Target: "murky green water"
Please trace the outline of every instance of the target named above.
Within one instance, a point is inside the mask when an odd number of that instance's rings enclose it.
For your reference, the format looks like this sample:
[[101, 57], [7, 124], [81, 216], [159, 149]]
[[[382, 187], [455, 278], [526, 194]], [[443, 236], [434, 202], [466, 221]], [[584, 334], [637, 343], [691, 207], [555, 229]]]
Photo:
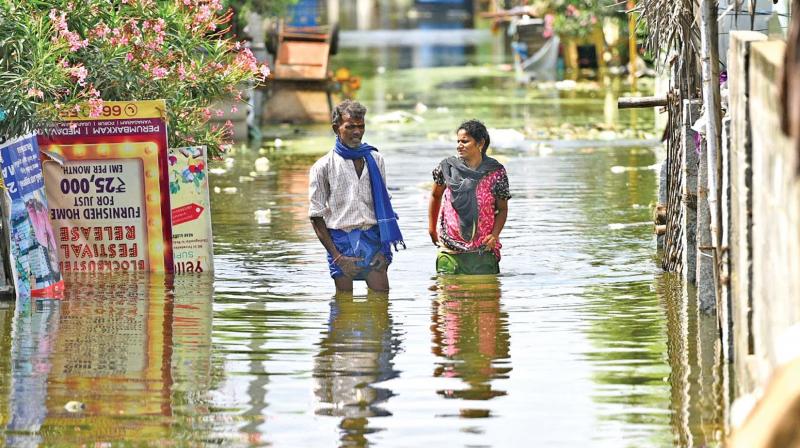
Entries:
[[[718, 374], [712, 323], [699, 316], [671, 277], [659, 273], [649, 211], [656, 198], [656, 154], [647, 146], [614, 146], [593, 142], [553, 142], [548, 129], [564, 125], [619, 132], [618, 140], [652, 133], [652, 113], [609, 112], [606, 91], [551, 91], [516, 88], [508, 77], [480, 65], [459, 69], [396, 70], [390, 55], [354, 52], [366, 79], [360, 96], [369, 107], [367, 139], [386, 156], [389, 184], [408, 246], [390, 267], [391, 293], [371, 294], [359, 283], [353, 295], [334, 296], [322, 249], [306, 219], [307, 171], [314, 158], [280, 155], [326, 148], [331, 142], [324, 126], [270, 129], [286, 144], [271, 154], [267, 172], [253, 173], [258, 153], [238, 151], [212, 175], [216, 273], [211, 277], [72, 277], [65, 301], [19, 305], [0, 303], [0, 428], [0, 439], [10, 446], [115, 444], [185, 446], [477, 446], [705, 446], [719, 441]], [[426, 214], [431, 168], [454, 150], [452, 130], [462, 118], [481, 117], [492, 128], [521, 130], [527, 137], [520, 142], [508, 133], [506, 149], [494, 153], [508, 168], [512, 194], [500, 277], [434, 278], [434, 249], [427, 235]], [[420, 117], [395, 119], [389, 113], [399, 110]], [[377, 67], [386, 67], [383, 76], [373, 75]]]

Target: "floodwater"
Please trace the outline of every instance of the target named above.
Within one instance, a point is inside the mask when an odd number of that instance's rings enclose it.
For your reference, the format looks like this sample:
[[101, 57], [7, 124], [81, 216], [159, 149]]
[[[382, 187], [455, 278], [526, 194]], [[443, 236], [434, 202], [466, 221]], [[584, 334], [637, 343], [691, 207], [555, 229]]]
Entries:
[[[712, 317], [701, 316], [675, 279], [659, 271], [650, 215], [657, 198], [657, 152], [649, 141], [630, 142], [655, 135], [652, 112], [617, 112], [608, 106], [618, 95], [619, 81], [600, 83], [599, 89], [524, 89], [481, 59], [479, 50], [457, 54], [468, 66], [456, 69], [437, 67], [437, 62], [410, 69], [413, 53], [361, 49], [338, 59], [365, 78], [359, 97], [370, 108], [366, 140], [381, 149], [386, 159], [389, 186], [408, 248], [397, 253], [390, 269], [391, 293], [371, 294], [359, 283], [352, 295], [334, 295], [322, 249], [307, 220], [307, 171], [314, 157], [288, 155], [327, 148], [332, 141], [324, 126], [267, 128], [269, 143], [277, 135], [283, 144], [261, 155], [251, 150], [237, 150], [211, 174], [216, 271], [213, 276], [72, 276], [65, 300], [0, 305], [0, 446], [63, 446], [92, 445], [333, 447], [337, 446], [570, 447], [716, 446], [720, 442], [723, 390]], [[473, 117], [486, 121], [497, 144], [494, 154], [508, 169], [512, 195], [499, 276], [436, 278], [426, 219], [430, 172], [440, 159], [454, 153], [454, 129], [460, 120]], [[268, 157], [269, 169], [256, 170], [255, 159]]]

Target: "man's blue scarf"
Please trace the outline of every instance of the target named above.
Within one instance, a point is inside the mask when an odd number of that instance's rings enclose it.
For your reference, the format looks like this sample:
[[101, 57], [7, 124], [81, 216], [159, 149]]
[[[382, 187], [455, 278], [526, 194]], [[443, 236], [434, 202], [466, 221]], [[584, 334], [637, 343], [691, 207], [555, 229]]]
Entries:
[[362, 143], [357, 150], [345, 146], [337, 137], [334, 149], [335, 153], [344, 158], [350, 160], [365, 158], [366, 164], [371, 183], [371, 189], [375, 212], [379, 228], [382, 243], [392, 243], [396, 250], [399, 243], [405, 249], [402, 235], [397, 222], [397, 216], [392, 207], [390, 199], [379, 168], [370, 152], [378, 150], [367, 143]]

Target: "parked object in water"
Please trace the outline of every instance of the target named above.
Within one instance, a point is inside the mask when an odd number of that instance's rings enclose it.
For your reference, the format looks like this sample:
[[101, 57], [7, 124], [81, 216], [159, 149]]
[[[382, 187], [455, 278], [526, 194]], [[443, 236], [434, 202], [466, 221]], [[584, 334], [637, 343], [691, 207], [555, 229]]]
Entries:
[[271, 77], [269, 98], [265, 103], [262, 118], [263, 122], [325, 122], [329, 120], [332, 107], [331, 93], [333, 81], [328, 74], [329, 58], [338, 51], [338, 25], [291, 26], [279, 21], [270, 32], [267, 48], [274, 56], [274, 65]]
[[512, 19], [512, 25], [509, 29], [509, 33], [513, 35], [512, 47], [514, 54], [514, 68], [517, 81], [523, 83], [534, 81], [556, 81], [558, 72], [558, 63], [560, 40], [556, 34], [545, 38], [545, 20], [526, 17]]

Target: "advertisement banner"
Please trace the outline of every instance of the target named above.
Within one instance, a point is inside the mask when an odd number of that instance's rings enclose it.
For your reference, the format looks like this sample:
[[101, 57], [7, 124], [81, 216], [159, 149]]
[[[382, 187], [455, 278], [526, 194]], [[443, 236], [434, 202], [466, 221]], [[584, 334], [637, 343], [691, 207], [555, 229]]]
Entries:
[[51, 208], [50, 215], [57, 237], [61, 270], [65, 272], [131, 272], [136, 271], [173, 272], [171, 215], [167, 155], [167, 136], [164, 100], [135, 102], [104, 102], [101, 117], [91, 118], [80, 112], [74, 111], [38, 138], [40, 146], [55, 156], [43, 162], [46, 189]]
[[10, 218], [4, 224], [9, 229], [10, 239], [11, 262], [18, 297], [59, 297], [63, 290], [63, 281], [59, 264], [58, 240], [50, 224], [48, 202], [45, 192], [42, 170], [39, 158], [39, 149], [36, 136], [31, 135], [11, 140], [0, 146], [0, 162], [5, 193], [10, 201]]
[[169, 150], [169, 167], [172, 219], [174, 264], [176, 273], [192, 273], [213, 272], [213, 247], [206, 150], [205, 146], [173, 148]]

